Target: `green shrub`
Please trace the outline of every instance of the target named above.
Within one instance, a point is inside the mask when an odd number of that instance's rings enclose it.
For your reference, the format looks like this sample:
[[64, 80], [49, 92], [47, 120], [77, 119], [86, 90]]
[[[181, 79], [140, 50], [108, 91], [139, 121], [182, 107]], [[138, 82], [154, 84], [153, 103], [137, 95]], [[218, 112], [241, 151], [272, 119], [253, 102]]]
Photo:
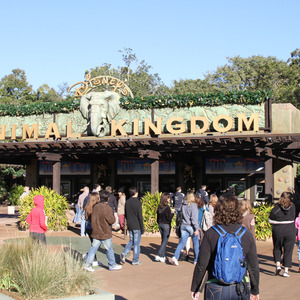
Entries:
[[60, 230], [65, 230], [68, 224], [66, 215], [66, 211], [68, 207], [67, 201], [65, 197], [58, 194], [54, 191], [49, 188], [42, 186], [42, 187], [32, 190], [30, 194], [22, 198], [20, 205], [20, 228], [27, 228], [30, 226], [26, 223], [26, 219], [34, 205], [33, 200], [34, 196], [39, 195], [43, 195], [45, 199], [45, 213], [47, 217], [47, 223], [48, 229], [55, 230], [55, 231]]
[[255, 216], [255, 231], [256, 239], [259, 240], [266, 240], [272, 237], [272, 227], [268, 220], [270, 213], [274, 205], [267, 204], [265, 205], [261, 205], [253, 208], [253, 212]]
[[[142, 209], [144, 225], [145, 232], [149, 232], [153, 233], [159, 231], [159, 229], [157, 221], [157, 209], [160, 202], [161, 193], [158, 192], [154, 195], [149, 192], [148, 191], [142, 199], [141, 198], [142, 205]], [[171, 223], [171, 227], [174, 228], [175, 226], [175, 218], [174, 216]]]
[[88, 273], [83, 270], [81, 263], [73, 259], [70, 252], [56, 251], [41, 244], [33, 243], [30, 238], [23, 240], [18, 240], [14, 242], [8, 242], [2, 247], [0, 255], [0, 284], [2, 281], [2, 288], [18, 292], [27, 299], [43, 299], [75, 295], [85, 295], [91, 291], [91, 286], [93, 283]]
[[19, 199], [22, 194], [24, 191], [24, 187], [21, 185], [17, 185], [12, 187], [9, 193], [10, 194], [8, 199], [11, 205], [16, 206], [14, 205], [19, 205]]

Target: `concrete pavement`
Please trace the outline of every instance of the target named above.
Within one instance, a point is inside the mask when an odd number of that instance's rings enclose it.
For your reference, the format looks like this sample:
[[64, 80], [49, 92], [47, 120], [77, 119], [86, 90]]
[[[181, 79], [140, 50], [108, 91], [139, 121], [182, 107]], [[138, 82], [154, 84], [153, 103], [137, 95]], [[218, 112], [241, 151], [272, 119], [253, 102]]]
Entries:
[[[188, 262], [184, 261], [179, 261], [179, 267], [172, 266], [170, 262], [164, 263], [154, 262], [154, 258], [158, 250], [160, 243], [160, 236], [143, 235], [141, 243], [141, 252], [140, 259], [143, 265], [137, 266], [131, 266], [132, 255], [131, 251], [122, 270], [111, 272], [106, 269], [99, 269], [92, 274], [98, 283], [97, 287], [103, 289], [116, 295], [116, 299], [145, 299], [191, 299], [190, 294], [190, 287], [194, 266], [192, 260]], [[272, 254], [272, 241], [261, 242], [257, 240], [257, 245], [260, 268], [260, 299], [265, 300], [274, 300], [299, 299], [299, 287], [300, 273], [298, 273], [297, 248], [295, 245], [293, 256], [293, 267], [290, 271], [290, 278], [285, 278], [281, 276], [274, 276], [274, 266]], [[18, 215], [7, 215], [7, 207], [0, 207], [0, 246], [6, 238], [22, 237], [28, 236], [28, 232], [18, 231], [16, 224], [18, 220]], [[70, 226], [69, 230], [58, 232], [47, 232], [47, 237], [54, 236], [79, 236], [79, 229]], [[178, 243], [177, 237], [172, 236], [168, 243], [166, 256], [170, 260]], [[124, 240], [124, 236], [117, 233], [113, 233], [113, 243], [124, 247], [129, 239]], [[119, 262], [119, 254], [121, 247], [117, 247], [116, 258]]]

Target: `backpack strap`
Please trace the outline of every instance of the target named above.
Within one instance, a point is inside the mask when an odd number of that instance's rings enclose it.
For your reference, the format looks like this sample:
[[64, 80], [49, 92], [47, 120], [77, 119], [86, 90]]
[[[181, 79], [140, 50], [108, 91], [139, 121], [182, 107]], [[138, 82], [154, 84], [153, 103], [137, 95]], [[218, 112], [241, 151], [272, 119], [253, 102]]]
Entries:
[[245, 233], [247, 229], [245, 228], [247, 227], [240, 226], [238, 230], [235, 232], [235, 236], [240, 240]]
[[227, 233], [218, 223], [216, 226], [212, 226], [213, 229], [222, 237], [224, 237]]

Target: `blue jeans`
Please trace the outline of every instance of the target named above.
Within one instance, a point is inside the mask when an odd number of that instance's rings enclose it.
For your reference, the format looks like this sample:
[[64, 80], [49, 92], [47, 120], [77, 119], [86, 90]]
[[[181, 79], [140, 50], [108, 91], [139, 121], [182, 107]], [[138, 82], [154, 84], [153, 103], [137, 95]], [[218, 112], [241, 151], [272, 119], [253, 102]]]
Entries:
[[297, 250], [298, 256], [298, 261], [300, 261], [300, 241], [297, 241], [298, 247], [298, 252]]
[[85, 211], [83, 211], [85, 210], [81, 211], [81, 236], [85, 236], [85, 229], [86, 225], [85, 222], [86, 224], [85, 215]]
[[169, 224], [159, 224], [159, 228], [162, 240], [161, 245], [158, 252], [158, 256], [163, 257], [165, 257], [166, 248], [170, 234], [170, 229], [171, 229]]
[[[239, 300], [243, 299], [246, 300], [250, 299], [250, 293], [247, 294], [247, 293], [242, 284], [240, 284], [241, 294], [242, 292], [243, 297], [238, 295], [237, 291], [237, 287], [236, 284], [228, 285], [222, 285], [218, 283], [212, 282], [208, 283], [206, 283], [205, 288], [204, 296], [204, 300], [228, 300], [226, 299], [235, 300]], [[247, 283], [248, 289], [249, 292], [249, 283]]]
[[130, 240], [129, 241], [126, 245], [122, 253], [125, 255], [125, 258], [131, 249], [133, 244], [133, 258], [132, 262], [134, 263], [139, 261], [140, 250], [141, 234], [141, 230], [129, 230], [129, 236]]
[[108, 266], [110, 267], [114, 267], [116, 266], [115, 257], [113, 249], [112, 238], [108, 238], [110, 239], [103, 240], [93, 239], [92, 245], [89, 251], [84, 265], [89, 268], [92, 264], [95, 258], [96, 253], [101, 245], [102, 243], [106, 251], [106, 257], [108, 262]]
[[194, 230], [192, 226], [190, 225], [182, 225], [181, 228], [181, 238], [179, 243], [175, 251], [174, 257], [178, 260], [181, 251], [184, 247], [187, 241], [188, 237], [192, 237], [193, 243], [193, 247], [195, 256], [194, 258], [194, 262], [197, 262], [198, 257], [199, 253], [199, 240], [198, 235], [194, 235]]
[[76, 211], [76, 213], [73, 220], [74, 223], [79, 223], [81, 215], [81, 210], [79, 208], [78, 204], [75, 205]]

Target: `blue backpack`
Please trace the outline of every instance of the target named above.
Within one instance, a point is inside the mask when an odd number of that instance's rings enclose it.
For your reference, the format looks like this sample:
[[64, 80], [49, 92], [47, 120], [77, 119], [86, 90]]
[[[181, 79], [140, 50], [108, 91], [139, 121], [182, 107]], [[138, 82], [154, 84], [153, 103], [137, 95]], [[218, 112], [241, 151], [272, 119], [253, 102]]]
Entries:
[[215, 259], [213, 271], [213, 276], [221, 282], [221, 283], [226, 284], [241, 283], [245, 275], [246, 271], [246, 267], [245, 258], [243, 252], [243, 248], [241, 244], [241, 239], [245, 232], [246, 232], [246, 228], [242, 226], [233, 234], [227, 232], [219, 225], [211, 227], [220, 235], [217, 246], [217, 253]]

